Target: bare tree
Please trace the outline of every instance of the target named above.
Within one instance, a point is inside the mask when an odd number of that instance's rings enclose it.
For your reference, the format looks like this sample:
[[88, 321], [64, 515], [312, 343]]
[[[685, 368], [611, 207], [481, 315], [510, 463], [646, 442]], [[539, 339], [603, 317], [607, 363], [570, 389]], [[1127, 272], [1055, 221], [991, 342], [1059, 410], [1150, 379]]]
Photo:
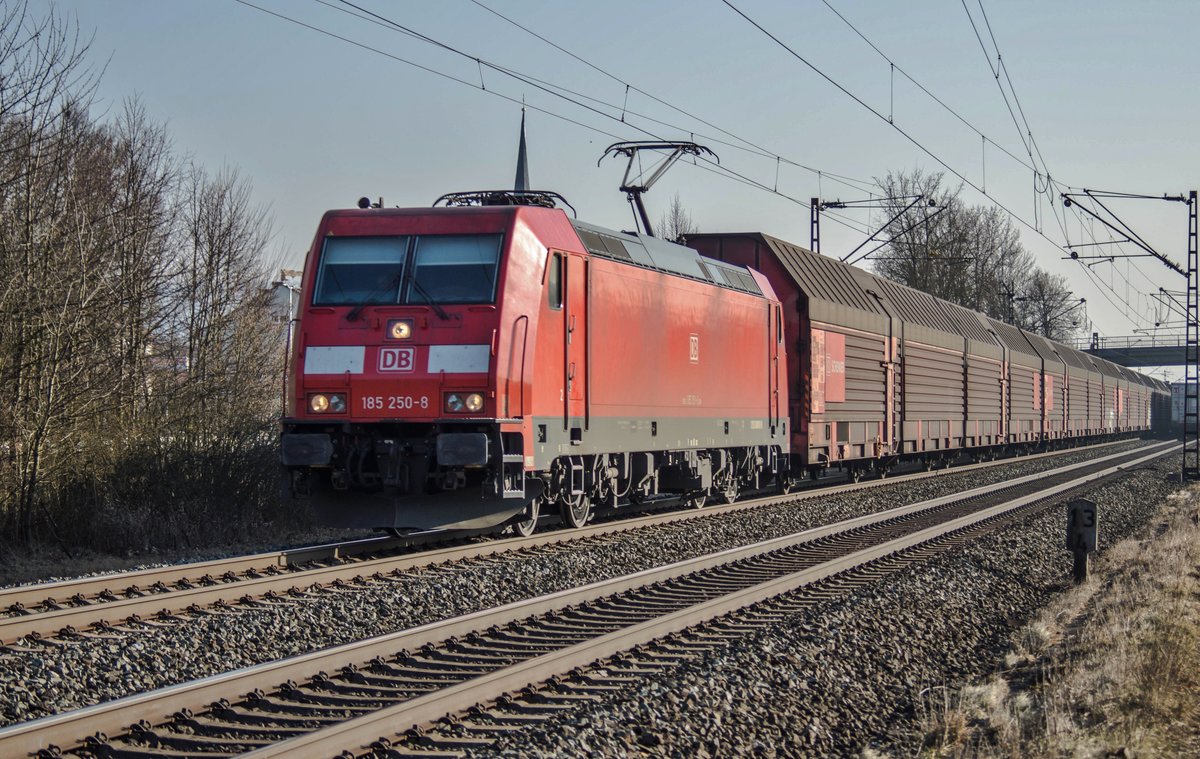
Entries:
[[682, 204], [679, 194], [675, 193], [668, 209], [660, 218], [658, 225], [658, 235], [663, 239], [682, 243], [688, 235], [695, 234], [700, 231], [694, 222], [691, 216]]
[[[268, 354], [278, 351], [279, 336], [262, 328], [273, 322], [266, 299], [258, 297], [269, 277], [264, 251], [272, 233], [268, 209], [253, 203], [250, 185], [229, 168], [214, 176], [193, 165], [188, 174], [181, 253], [176, 334], [179, 340], [178, 356], [186, 368], [186, 389], [195, 401], [183, 410], [192, 412], [184, 427], [208, 434], [247, 418], [261, 418], [261, 414], [248, 413], [247, 404], [262, 404], [263, 398], [246, 396], [245, 387], [260, 387], [258, 373], [274, 364]], [[268, 394], [266, 403], [277, 402], [276, 394]], [[271, 374], [266, 385], [271, 386], [278, 374]]]
[[[871, 259], [876, 273], [1004, 321], [1015, 321], [1019, 326], [1057, 340], [1070, 337], [1076, 314], [1070, 314], [1071, 294], [1063, 278], [1048, 274], [1035, 266], [1031, 254], [1022, 246], [1017, 228], [999, 207], [966, 206], [960, 199], [961, 187], [950, 190], [942, 186], [943, 174], [926, 174], [919, 169], [908, 172], [892, 172], [879, 182], [888, 201], [876, 222], [881, 225], [896, 217], [884, 230], [885, 248]], [[924, 199], [905, 211], [911, 199], [919, 194]]]
[[134, 101], [109, 123], [99, 123], [88, 114], [96, 78], [75, 28], [52, 12], [36, 19], [26, 4], [0, 0], [0, 271], [0, 395], [0, 543], [56, 537], [63, 543], [130, 546], [132, 541], [189, 542], [197, 534], [228, 537], [227, 531], [273, 511], [275, 457], [273, 427], [278, 414], [281, 325], [270, 312], [264, 249], [271, 236], [269, 213], [253, 201], [249, 184], [231, 170], [212, 175], [178, 161], [164, 126], [152, 123]]
[[1020, 293], [1014, 297], [1014, 311], [1016, 323], [1024, 329], [1057, 341], [1069, 341], [1085, 329], [1084, 321], [1083, 300], [1074, 297], [1064, 277], [1037, 270], [1031, 276]]

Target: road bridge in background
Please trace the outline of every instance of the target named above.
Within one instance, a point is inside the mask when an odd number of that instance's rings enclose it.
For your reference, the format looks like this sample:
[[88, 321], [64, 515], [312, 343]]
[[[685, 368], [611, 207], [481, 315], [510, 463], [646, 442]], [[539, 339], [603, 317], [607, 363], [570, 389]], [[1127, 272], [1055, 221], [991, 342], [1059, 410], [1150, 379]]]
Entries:
[[1098, 357], [1126, 367], [1169, 366], [1183, 366], [1186, 362], [1185, 337], [1181, 335], [1153, 336], [1141, 335], [1107, 337], [1093, 335], [1091, 339], [1076, 340], [1073, 347]]

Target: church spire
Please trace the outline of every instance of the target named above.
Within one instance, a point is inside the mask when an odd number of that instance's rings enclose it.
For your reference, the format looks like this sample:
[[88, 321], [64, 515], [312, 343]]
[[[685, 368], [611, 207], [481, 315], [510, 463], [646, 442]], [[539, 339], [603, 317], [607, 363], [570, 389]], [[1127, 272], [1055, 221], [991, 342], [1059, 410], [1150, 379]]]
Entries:
[[526, 144], [525, 125], [525, 109], [523, 105], [522, 112], [518, 153], [516, 172], [514, 183], [514, 191], [519, 192], [523, 192], [528, 191], [530, 187], [528, 170]]

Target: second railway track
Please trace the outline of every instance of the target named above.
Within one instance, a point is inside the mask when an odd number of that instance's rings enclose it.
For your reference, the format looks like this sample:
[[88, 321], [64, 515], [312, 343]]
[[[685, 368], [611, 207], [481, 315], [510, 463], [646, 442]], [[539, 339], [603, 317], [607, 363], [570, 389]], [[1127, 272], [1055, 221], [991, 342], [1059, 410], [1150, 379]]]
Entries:
[[[1049, 453], [806, 491], [785, 496], [761, 498], [695, 511], [660, 512], [594, 524], [578, 530], [546, 532], [531, 537], [465, 542], [470, 533], [425, 533], [402, 539], [374, 538], [60, 582], [0, 589], [0, 609], [8, 609], [9, 616], [0, 618], [0, 644], [10, 644], [25, 638], [104, 631], [114, 626], [146, 620], [165, 620], [181, 613], [281, 597], [297, 598], [322, 588], [399, 576], [409, 571], [441, 564], [516, 552], [660, 525], [697, 519], [840, 493], [1056, 456], [1089, 449], [1081, 448]], [[1107, 443], [1091, 447], [1098, 451], [1115, 444]], [[453, 543], [424, 551], [420, 548]]]
[[[256, 751], [263, 756], [332, 756], [344, 749], [367, 752], [382, 734], [389, 736], [379, 747], [405, 740], [395, 734], [574, 669], [850, 570], [867, 566], [867, 576], [907, 559], [1001, 519], [1013, 519], [1067, 491], [1164, 454], [1170, 446], [1154, 446], [1152, 450], [1123, 454], [1103, 465], [1068, 468], [1000, 488], [993, 487], [903, 507], [506, 606], [39, 720], [0, 731], [0, 754], [17, 756], [46, 749], [49, 744], [114, 756], [227, 755]], [[498, 731], [521, 721], [484, 708], [475, 714]], [[603, 688], [602, 678], [593, 678], [589, 687]]]

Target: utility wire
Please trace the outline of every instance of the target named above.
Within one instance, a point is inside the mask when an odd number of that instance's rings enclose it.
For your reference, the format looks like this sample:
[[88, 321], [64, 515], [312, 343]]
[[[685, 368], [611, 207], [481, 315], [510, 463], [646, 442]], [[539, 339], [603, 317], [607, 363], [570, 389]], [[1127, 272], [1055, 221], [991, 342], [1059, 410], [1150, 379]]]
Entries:
[[985, 10], [982, 0], [976, 0], [990, 38], [996, 51], [998, 68], [1002, 71], [1025, 128], [1029, 141], [1041, 162], [1044, 171], [1048, 179], [1050, 175], [1048, 166], [1034, 137], [1030, 126], [1006, 66], [1001, 55], [1000, 50]]
[[822, 0], [826, 7], [832, 12], [894, 69], [969, 129], [1013, 160], [1022, 166], [1036, 172], [1036, 168], [991, 138], [912, 76], [883, 51], [856, 26], [839, 11], [827, 0]]
[[913, 145], [963, 182], [983, 195], [1021, 224], [1061, 249], [1059, 245], [1045, 235], [1039, 230], [999, 201], [985, 192], [981, 188], [958, 171], [907, 132], [831, 77], [742, 11], [729, 0], [721, 1], [762, 33], [837, 89], [893, 128]]
[[1059, 250], [1063, 250], [1062, 246], [1050, 238], [1046, 234], [995, 198], [987, 193], [910, 134], [816, 66], [740, 9], [729, 0], [722, 0], [723, 3], [779, 46], [830, 84], [881, 120], [890, 126], [913, 145], [963, 182], [987, 198], [1017, 222], [1048, 242]]
[[[783, 163], [838, 180], [842, 180], [869, 188], [876, 188], [874, 183], [814, 168], [781, 156], [756, 143], [731, 132], [632, 84], [574, 53], [551, 40], [490, 7], [479, 0], [470, 0], [477, 6], [561, 52], [626, 88], [694, 120], [746, 145], [760, 156], [777, 159]], [[852, 188], [862, 190], [862, 186]]]
[[[993, 66], [991, 59], [974, 18], [970, 12], [965, 0], [961, 0], [963, 6], [982, 51], [985, 55], [985, 59], [1003, 98], [1004, 102], [1024, 147], [1030, 159], [1031, 163], [1035, 163], [1032, 148], [1030, 144], [1031, 137], [1027, 138], [1023, 131], [1007, 95], [1000, 81], [1000, 71], [998, 66]], [[1037, 166], [1029, 166], [1033, 171], [1038, 172]], [[999, 60], [999, 52], [997, 47], [997, 56]]]
[[[234, 0], [240, 4], [274, 17], [420, 70], [525, 107], [605, 136], [617, 141], [622, 140], [621, 136], [546, 109], [527, 104], [521, 100], [487, 88], [481, 83], [477, 83], [448, 74], [291, 17], [262, 7], [246, 0]], [[807, 208], [809, 204], [780, 192], [724, 166], [713, 163], [720, 171], [712, 171], [719, 176], [730, 178], [760, 189]], [[616, 117], [594, 108], [497, 67], [495, 70], [574, 104], [605, 118], [621, 121]], [[863, 231], [853, 220], [839, 218], [831, 214], [831, 220], [856, 232]], [[622, 123], [660, 141], [664, 138], [629, 122]], [[453, 49], [430, 38], [431, 43], [449, 50]], [[474, 61], [481, 61], [458, 50], [453, 51]], [[424, 37], [418, 33], [401, 29], [404, 33]]]
[[[610, 108], [615, 112], [632, 115], [677, 131], [692, 133], [704, 140], [771, 159], [779, 160], [822, 176], [827, 176], [858, 191], [868, 191], [862, 187], [873, 188], [873, 184], [842, 175], [823, 171], [779, 156], [673, 106], [620, 80], [607, 72], [603, 73], [621, 84], [722, 132], [750, 147], [725, 141], [711, 136], [696, 133], [683, 127], [628, 110], [625, 106], [607, 102], [478, 57], [428, 36], [402, 24], [347, 0], [337, 0], [344, 8], [339, 7], [326, 0], [314, 0], [320, 4], [380, 26], [402, 33], [474, 62], [478, 65], [519, 80], [550, 94], [563, 97], [562, 93], [566, 93], [574, 98], [581, 98]], [[623, 117], [614, 120], [628, 123]], [[582, 107], [595, 110], [589, 106], [577, 103]], [[601, 114], [611, 118], [611, 114]], [[556, 49], [564, 50], [556, 45]]]
[[415, 68], [441, 78], [482, 91], [510, 102], [523, 105], [532, 110], [597, 133], [619, 141], [622, 137], [579, 121], [536, 106], [525, 104], [519, 99], [491, 90], [481, 85], [434, 69], [343, 36], [254, 4], [246, 0], [235, 0], [237, 3], [318, 33]]
[[[664, 141], [664, 137], [628, 121], [584, 104], [564, 94], [556, 88], [550, 88], [523, 74], [492, 63], [423, 34], [393, 20], [363, 8], [347, 0], [338, 0], [341, 4], [352, 8], [386, 26], [482, 65], [592, 112], [600, 116], [626, 124], [657, 140]], [[810, 204], [778, 191], [706, 158], [701, 157], [701, 161], [709, 164], [719, 170], [717, 174], [724, 174], [738, 179], [749, 185], [757, 187], [806, 208], [810, 208]], [[846, 219], [831, 214], [834, 221], [855, 231], [861, 231]], [[329, 5], [325, 0], [317, 0], [320, 4]], [[682, 131], [682, 127], [671, 127]]]
[[[1037, 174], [1039, 170], [1023, 134], [1010, 105], [1009, 111], [1024, 146], [1029, 154], [1030, 163], [1025, 161], [988, 136], [925, 86], [885, 53], [852, 22], [827, 0], [822, 0], [825, 6], [844, 23], [894, 70], [898, 72], [935, 102], [981, 138], [986, 143], [990, 143], [1021, 166]], [[1032, 142], [1032, 133], [1026, 117], [1018, 99], [1006, 66], [1003, 66], [1003, 72], [1017, 106], [1017, 110], [1025, 124], [1026, 132]], [[1064, 241], [1069, 244], [1071, 239], [1064, 219], [1051, 197], [1050, 207], [1053, 217], [1063, 235]], [[1063, 187], [1059, 183], [1054, 181], [1040, 149], [1034, 140], [1033, 146], [1047, 179], [1048, 189]], [[1076, 263], [1083, 266], [1089, 277], [1108, 289], [1115, 295], [1120, 296], [1108, 283], [1096, 276], [1093, 270], [1080, 260]], [[991, 68], [990, 57], [971, 15], [968, 9], [967, 13], [990, 68]], [[989, 35], [996, 49], [998, 60], [1002, 62], [997, 41], [984, 11], [983, 16]], [[1136, 270], [1151, 282], [1140, 266], [1135, 266]], [[1127, 309], [1118, 306], [1117, 309], [1129, 317]], [[999, 72], [992, 69], [999, 85]], [[1001, 86], [1001, 93], [1005, 98], [1006, 105], [1009, 103]], [[1107, 295], [1101, 291], [1101, 295], [1107, 299]], [[1090, 234], [1095, 243], [1094, 232]], [[980, 0], [980, 11], [984, 10]]]
[[[962, 4], [993, 77], [1001, 94], [1014, 125], [1031, 160], [1035, 174], [1035, 193], [1045, 194], [1049, 200], [1051, 212], [1063, 234], [1065, 242], [1070, 242], [1065, 220], [1060, 214], [1053, 198], [1062, 191], [1062, 186], [1054, 180], [1022, 106], [983, 4], [983, 0], [976, 0], [989, 38], [995, 51], [996, 63], [993, 67], [989, 52], [973, 16], [965, 0], [961, 0]], [[1131, 283], [1127, 275], [1113, 267], [1113, 271], [1120, 276], [1133, 291], [1143, 297], [1149, 297]], [[1148, 282], [1154, 283], [1138, 261], [1133, 260], [1133, 268]], [[1039, 190], [1036, 186], [1039, 171], [1036, 167], [1038, 160], [1041, 165], [1041, 172], [1046, 178], [1045, 187]], [[1007, 93], [1000, 79], [1001, 73], [1008, 86]], [[1008, 95], [1009, 91], [1013, 97], [1010, 104]], [[1094, 234], [1090, 234], [1092, 241], [1096, 242]], [[1119, 244], [1118, 250], [1125, 252]], [[1110, 287], [1114, 294], [1120, 296]], [[1013, 105], [1017, 108], [1014, 114]]]

